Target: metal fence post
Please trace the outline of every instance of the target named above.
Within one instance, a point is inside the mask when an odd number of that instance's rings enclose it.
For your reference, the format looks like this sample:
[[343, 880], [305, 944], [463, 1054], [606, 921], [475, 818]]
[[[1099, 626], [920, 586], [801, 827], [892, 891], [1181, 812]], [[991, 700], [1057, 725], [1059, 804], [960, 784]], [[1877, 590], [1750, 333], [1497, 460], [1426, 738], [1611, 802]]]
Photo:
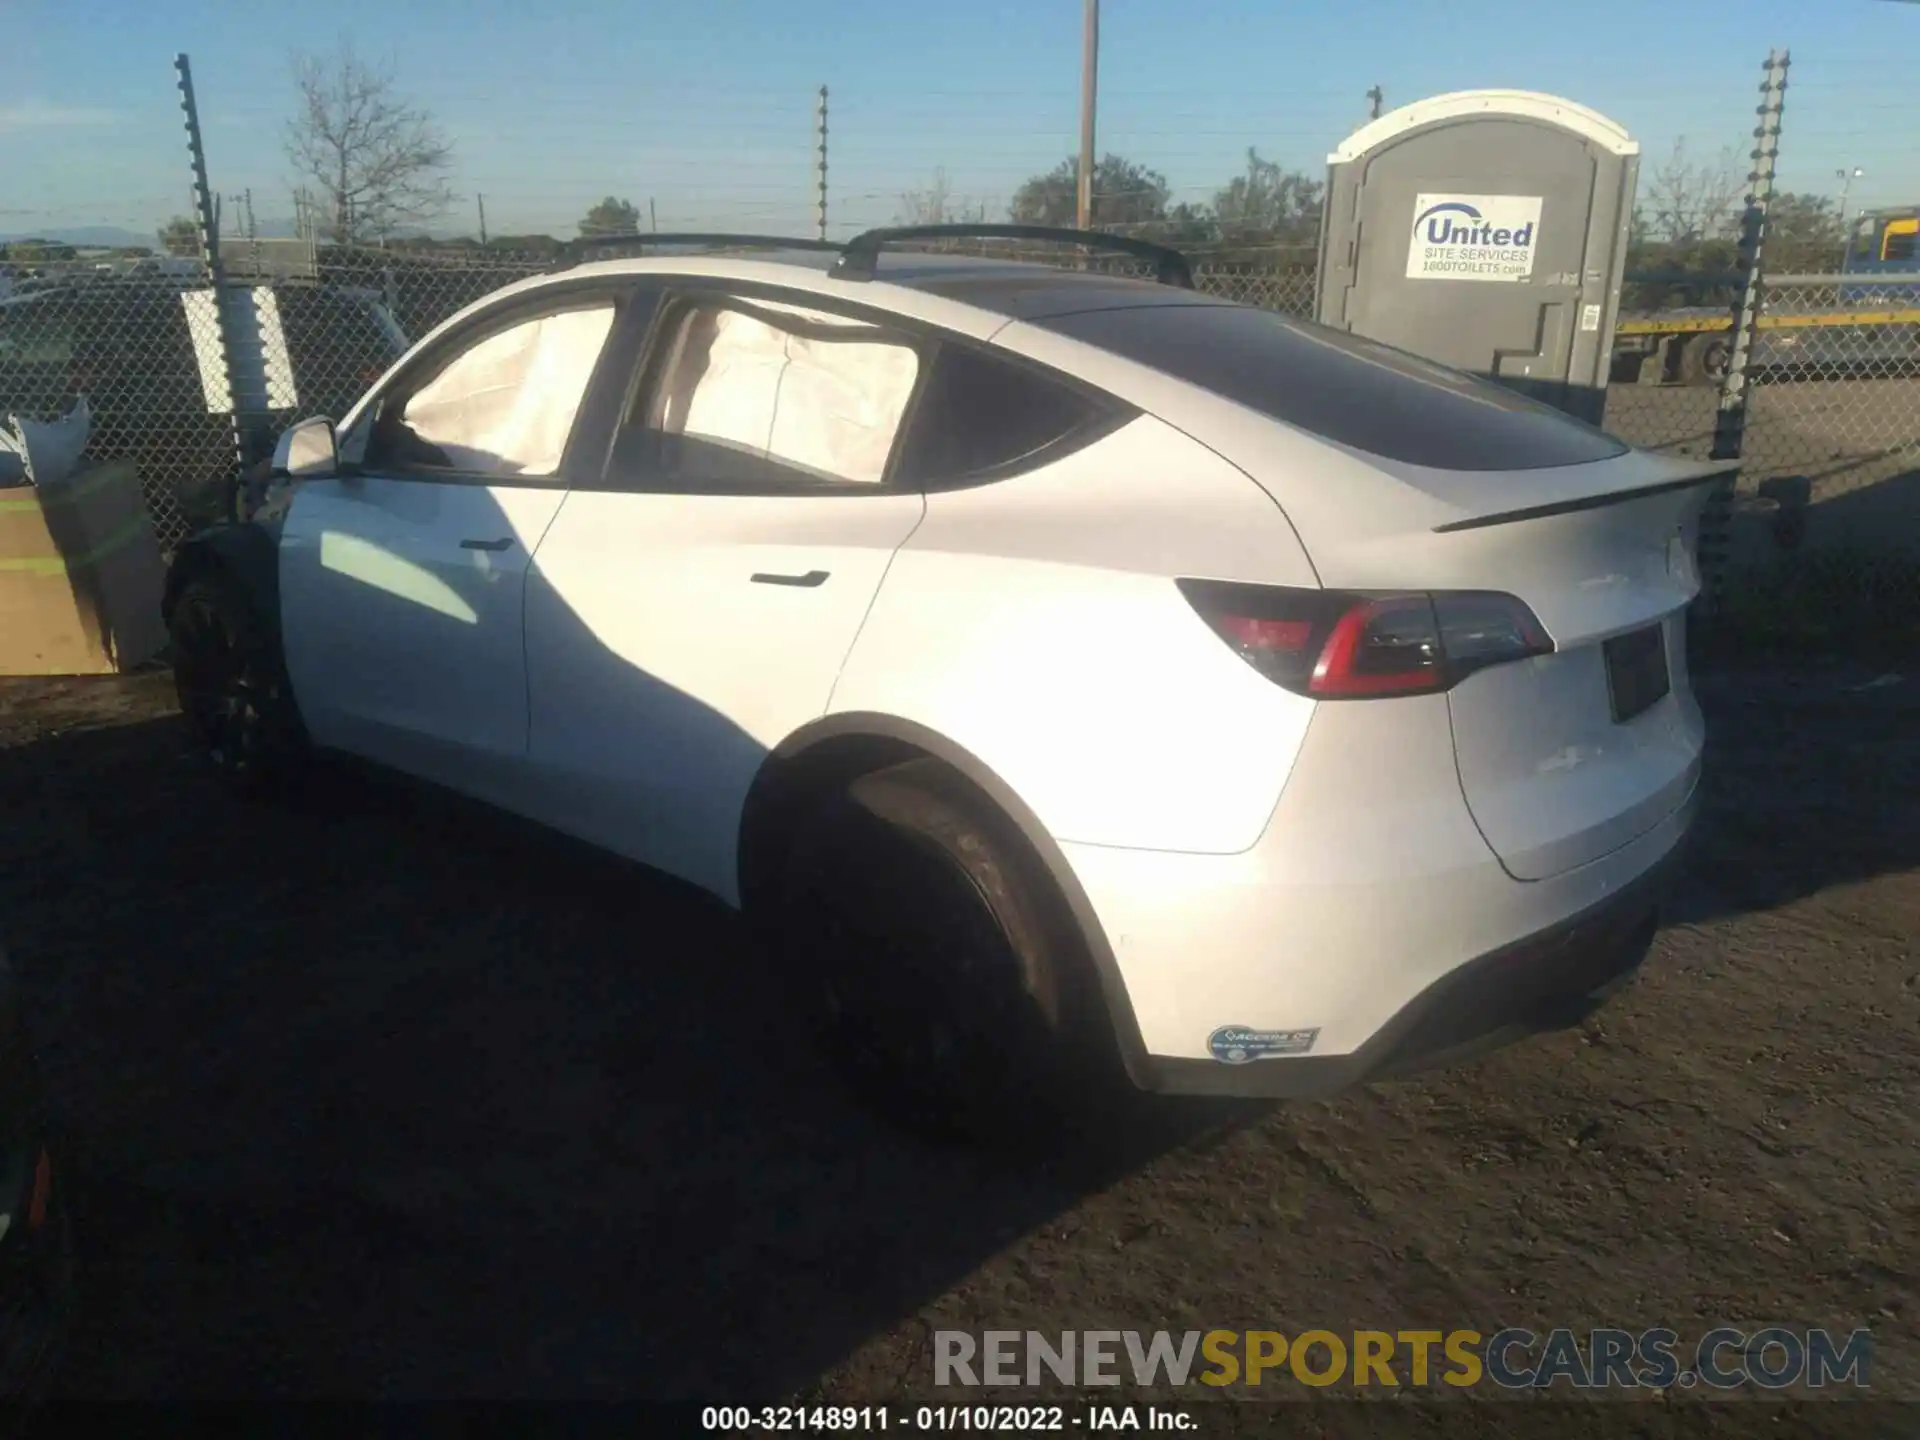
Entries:
[[[1769, 51], [1764, 72], [1746, 204], [1741, 221], [1738, 262], [1743, 281], [1732, 311], [1732, 340], [1726, 372], [1720, 385], [1711, 456], [1715, 460], [1742, 459], [1750, 401], [1748, 365], [1764, 300], [1763, 252], [1768, 208], [1772, 194], [1790, 62], [1788, 50]], [[1717, 484], [1702, 518], [1700, 549], [1705, 617], [1710, 621], [1722, 611], [1731, 547], [1732, 510], [1736, 476]]]
[[[826, 240], [828, 231], [828, 87], [823, 85], [819, 87], [816, 117], [817, 168], [817, 209], [816, 216], [817, 238]], [[657, 231], [657, 219], [653, 225]]]
[[185, 53], [178, 53], [175, 64], [187, 136], [202, 262], [212, 291], [220, 356], [225, 375], [230, 417], [233, 465], [231, 480], [236, 480], [249, 462], [241, 413], [241, 386], [229, 307], [225, 302], [225, 282], [220, 253], [218, 221], [210, 185], [189, 59]]

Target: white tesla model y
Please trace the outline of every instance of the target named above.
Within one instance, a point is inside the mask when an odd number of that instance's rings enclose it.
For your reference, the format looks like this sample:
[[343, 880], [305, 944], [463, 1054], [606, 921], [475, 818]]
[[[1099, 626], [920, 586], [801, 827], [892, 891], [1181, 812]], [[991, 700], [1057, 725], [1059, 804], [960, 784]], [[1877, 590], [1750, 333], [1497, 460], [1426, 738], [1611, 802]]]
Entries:
[[1076, 1088], [1104, 1062], [1146, 1091], [1273, 1096], [1325, 1094], [1579, 1017], [1634, 971], [1654, 934], [1661, 885], [1694, 815], [1703, 731], [1683, 660], [1698, 515], [1714, 468], [1646, 454], [1507, 389], [1346, 333], [1198, 294], [1178, 254], [1102, 236], [1153, 261], [1158, 281], [891, 248], [924, 235], [877, 232], [843, 246], [763, 242], [564, 266], [478, 301], [423, 339], [337, 425], [310, 420], [282, 436], [277, 496], [249, 521], [207, 531], [179, 552], [167, 592], [182, 701], [214, 759], [247, 784], [280, 779], [314, 748], [348, 753], [460, 791], [692, 882], [748, 912], [787, 976], [806, 982], [835, 1051], [882, 1100], [986, 1123]]

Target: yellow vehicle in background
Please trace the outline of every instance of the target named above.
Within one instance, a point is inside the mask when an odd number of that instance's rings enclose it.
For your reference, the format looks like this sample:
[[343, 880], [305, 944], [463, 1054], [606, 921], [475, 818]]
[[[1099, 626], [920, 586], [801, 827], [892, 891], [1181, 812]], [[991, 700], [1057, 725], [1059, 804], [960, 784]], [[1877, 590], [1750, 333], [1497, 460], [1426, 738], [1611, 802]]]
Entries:
[[[1857, 218], [1839, 274], [1769, 276], [1750, 366], [1757, 378], [1803, 377], [1905, 369], [1920, 360], [1920, 205], [1865, 211]], [[1622, 312], [1614, 333], [1613, 381], [1621, 383], [1717, 386], [1727, 373], [1734, 335], [1728, 306], [1698, 306], [1643, 313]]]

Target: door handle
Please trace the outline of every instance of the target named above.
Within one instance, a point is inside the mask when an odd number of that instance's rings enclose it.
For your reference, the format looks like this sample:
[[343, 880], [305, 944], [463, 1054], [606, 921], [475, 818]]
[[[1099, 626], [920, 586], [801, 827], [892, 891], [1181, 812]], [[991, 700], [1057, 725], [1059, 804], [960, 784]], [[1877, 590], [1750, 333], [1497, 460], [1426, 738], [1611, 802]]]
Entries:
[[511, 536], [494, 540], [464, 539], [460, 542], [463, 549], [478, 551], [497, 552], [506, 550], [514, 543]]
[[829, 571], [814, 570], [800, 575], [770, 573], [762, 572], [753, 574], [750, 580], [754, 583], [810, 588], [818, 587], [829, 578]]

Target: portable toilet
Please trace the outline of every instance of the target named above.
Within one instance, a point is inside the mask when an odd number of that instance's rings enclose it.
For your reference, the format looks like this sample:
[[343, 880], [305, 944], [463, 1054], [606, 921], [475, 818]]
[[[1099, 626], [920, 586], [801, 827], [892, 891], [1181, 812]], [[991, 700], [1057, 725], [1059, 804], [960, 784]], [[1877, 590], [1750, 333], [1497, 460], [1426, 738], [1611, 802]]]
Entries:
[[1583, 105], [1550, 95], [1514, 89], [1448, 93], [1399, 108], [1354, 131], [1330, 156], [1318, 280], [1317, 315], [1322, 322], [1502, 381], [1594, 423], [1602, 416], [1637, 178], [1639, 146], [1621, 126]]

